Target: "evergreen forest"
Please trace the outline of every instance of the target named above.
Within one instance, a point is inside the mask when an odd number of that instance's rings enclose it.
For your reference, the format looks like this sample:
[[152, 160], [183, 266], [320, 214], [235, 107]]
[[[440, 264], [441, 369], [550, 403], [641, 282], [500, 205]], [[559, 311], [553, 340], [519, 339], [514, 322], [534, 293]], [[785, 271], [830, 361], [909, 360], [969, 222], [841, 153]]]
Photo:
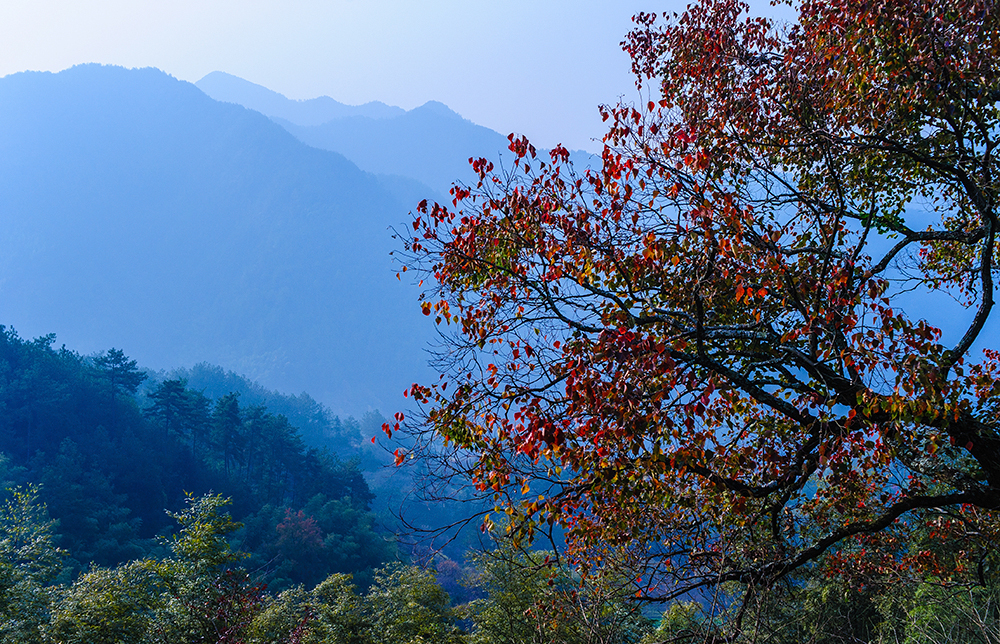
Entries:
[[[59, 579], [71, 580], [91, 565], [110, 566], [157, 554], [162, 548], [158, 538], [171, 532], [175, 522], [164, 511], [183, 507], [185, 494], [221, 493], [232, 501], [232, 513], [245, 525], [234, 537], [247, 557], [246, 564], [277, 590], [295, 583], [314, 584], [332, 572], [351, 572], [368, 579], [375, 568], [394, 558], [394, 547], [370, 510], [373, 496], [360, 469], [360, 459], [344, 449], [345, 461], [332, 451], [308, 445], [287, 415], [295, 411], [308, 422], [307, 428], [348, 446], [360, 444], [359, 432], [347, 440], [338, 420], [309, 398], [288, 399], [280, 414], [235, 388], [213, 397], [207, 385], [195, 389], [182, 377], [153, 381], [119, 350], [112, 349], [91, 359], [54, 344], [54, 335], [27, 341], [8, 328], [0, 328], [0, 446], [3, 486], [36, 485], [40, 501], [56, 521], [53, 544], [66, 552]], [[224, 378], [221, 370], [209, 372]]]

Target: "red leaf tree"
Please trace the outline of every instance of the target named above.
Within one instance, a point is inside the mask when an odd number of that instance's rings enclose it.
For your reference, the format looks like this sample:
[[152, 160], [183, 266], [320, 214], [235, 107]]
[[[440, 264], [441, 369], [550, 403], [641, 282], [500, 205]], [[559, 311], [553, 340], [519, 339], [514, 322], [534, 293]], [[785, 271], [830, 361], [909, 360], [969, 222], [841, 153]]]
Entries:
[[601, 169], [577, 174], [561, 147], [542, 160], [526, 140], [511, 137], [512, 162], [504, 172], [477, 160], [478, 185], [454, 188], [451, 205], [422, 204], [401, 261], [432, 278], [422, 305], [446, 333], [439, 357], [442, 382], [410, 389], [424, 416], [408, 426], [420, 439], [415, 448], [466, 474], [508, 514], [513, 535], [528, 539], [549, 525], [563, 526], [570, 555], [591, 566], [614, 557], [641, 572], [640, 594], [665, 601], [732, 581], [750, 591], [765, 589], [802, 567], [820, 565], [837, 574], [924, 570], [925, 561], [898, 546], [911, 531], [932, 521], [958, 552], [945, 567], [972, 570], [983, 552], [995, 551], [1000, 484], [998, 353], [989, 350], [995, 287], [1000, 125], [1000, 21], [995, 3], [982, 0], [804, 1], [792, 26], [744, 16], [746, 7], [734, 0], [701, 0], [679, 16], [638, 15], [624, 44], [650, 104], [603, 109], [608, 125]]

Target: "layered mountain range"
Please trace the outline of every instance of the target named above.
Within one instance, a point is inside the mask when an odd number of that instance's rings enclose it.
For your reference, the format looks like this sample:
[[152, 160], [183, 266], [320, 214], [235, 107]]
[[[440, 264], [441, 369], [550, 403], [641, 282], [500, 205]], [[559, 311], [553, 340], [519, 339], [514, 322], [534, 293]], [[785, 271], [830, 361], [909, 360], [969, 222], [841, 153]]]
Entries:
[[402, 403], [400, 392], [413, 381], [428, 377], [423, 349], [433, 332], [419, 313], [413, 287], [397, 281], [389, 253], [394, 246], [389, 227], [405, 224], [415, 200], [435, 192], [409, 178], [375, 176], [338, 153], [307, 146], [262, 113], [212, 99], [197, 87], [156, 70], [82, 65], [57, 73], [19, 73], [0, 79], [0, 323], [14, 328], [25, 338], [56, 332], [58, 341], [84, 353], [118, 347], [150, 368], [171, 368], [207, 361], [244, 374], [269, 387], [293, 393], [307, 390], [337, 413], [391, 412]]
[[267, 115], [309, 146], [341, 153], [367, 172], [415, 180], [433, 189], [436, 196], [446, 195], [454, 181], [469, 182], [475, 180], [468, 161], [470, 157], [485, 157], [498, 162], [508, 148], [507, 136], [467, 120], [440, 102], [432, 101], [409, 111], [375, 102], [357, 106], [343, 105], [328, 96], [297, 102], [261, 86], [222, 72], [212, 72], [195, 84], [206, 93], [217, 100], [239, 104]]

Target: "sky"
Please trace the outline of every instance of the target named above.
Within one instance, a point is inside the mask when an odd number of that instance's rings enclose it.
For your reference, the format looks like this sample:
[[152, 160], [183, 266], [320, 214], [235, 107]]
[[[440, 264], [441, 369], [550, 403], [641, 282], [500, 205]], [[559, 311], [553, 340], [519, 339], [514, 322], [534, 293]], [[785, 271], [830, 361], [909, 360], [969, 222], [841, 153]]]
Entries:
[[410, 109], [431, 100], [441, 101], [464, 117], [505, 134], [516, 131], [543, 148], [561, 143], [573, 149], [598, 150], [603, 128], [597, 105], [642, 100], [634, 88], [629, 62], [619, 45], [637, 11], [680, 11], [684, 0], [495, 0], [489, 3], [463, 0], [1, 0], [0, 5], [0, 76], [26, 70], [58, 71], [79, 63], [95, 62], [133, 67], [156, 67], [180, 79], [194, 82], [213, 70], [225, 71], [299, 100], [324, 95], [355, 105], [374, 100]]

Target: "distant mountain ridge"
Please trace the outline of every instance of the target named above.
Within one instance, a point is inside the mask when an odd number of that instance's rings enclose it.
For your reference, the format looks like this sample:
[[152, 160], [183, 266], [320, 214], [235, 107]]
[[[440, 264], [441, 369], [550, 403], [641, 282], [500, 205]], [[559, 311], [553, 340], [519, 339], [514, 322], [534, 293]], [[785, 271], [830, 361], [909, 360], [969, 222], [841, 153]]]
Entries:
[[[441, 201], [455, 182], [470, 183], [476, 181], [468, 159], [483, 157], [497, 163], [509, 156], [507, 136], [465, 119], [442, 103], [433, 100], [409, 111], [375, 102], [354, 107], [341, 104], [326, 96], [308, 101], [293, 101], [278, 93], [223, 72], [213, 72], [196, 82], [197, 86], [214, 99], [237, 103], [270, 117], [307, 145], [342, 154], [364, 170], [378, 174], [405, 177], [429, 186], [438, 194], [424, 195]], [[591, 164], [596, 157], [579, 151], [574, 157]], [[324, 112], [320, 111], [320, 105], [337, 105]], [[330, 117], [324, 122], [320, 113]]]
[[216, 100], [242, 105], [273, 118], [280, 118], [300, 126], [318, 125], [337, 118], [360, 116], [377, 119], [395, 117], [404, 113], [404, 109], [376, 101], [357, 106], [347, 105], [326, 96], [300, 101], [290, 99], [279, 93], [262, 86], [221, 71], [213, 71], [194, 83], [197, 87]]
[[87, 354], [116, 346], [152, 368], [172, 368], [207, 361], [246, 375], [268, 387], [291, 393], [307, 391], [337, 413], [359, 415], [372, 408], [390, 412], [401, 404], [400, 391], [427, 372], [422, 348], [433, 333], [419, 314], [413, 289], [395, 280], [389, 253], [394, 246], [388, 228], [406, 221], [419, 186], [366, 173], [339, 154], [306, 146], [268, 118], [240, 106], [214, 101], [197, 88], [157, 70], [83, 65], [57, 73], [19, 73], [0, 79], [0, 323], [15, 327], [24, 338], [55, 332], [60, 340]]
[[425, 105], [388, 120], [354, 117], [338, 119], [316, 126], [300, 126], [276, 120], [299, 140], [316, 148], [338, 152], [351, 160], [366, 171], [381, 174], [406, 176], [429, 186], [445, 196], [455, 182], [474, 183], [475, 177], [468, 158], [486, 157], [496, 162], [504, 156], [509, 142], [505, 136], [463, 119], [455, 119], [430, 104]]

